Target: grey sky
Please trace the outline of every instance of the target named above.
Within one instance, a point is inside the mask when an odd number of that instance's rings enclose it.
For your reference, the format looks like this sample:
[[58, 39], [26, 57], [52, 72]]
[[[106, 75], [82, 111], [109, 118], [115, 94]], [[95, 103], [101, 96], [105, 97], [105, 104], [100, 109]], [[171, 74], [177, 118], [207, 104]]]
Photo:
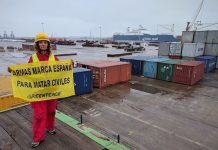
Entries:
[[[43, 22], [45, 30], [49, 35], [58, 36], [89, 36], [91, 31], [92, 35], [99, 36], [99, 25], [102, 29], [102, 37], [111, 36], [116, 32], [125, 32], [127, 27], [137, 28], [140, 24], [149, 30], [149, 33], [157, 33], [157, 28], [157, 24], [175, 24], [175, 29], [177, 34], [180, 34], [185, 28], [187, 21], [191, 21], [195, 14], [201, 0], [35, 0], [37, 1], [29, 0], [0, 0], [0, 34], [2, 35], [3, 31], [7, 30], [8, 34], [12, 29], [16, 36], [33, 36], [38, 32], [42, 31], [42, 27], [41, 22]], [[203, 8], [199, 16], [199, 19], [206, 23], [211, 23], [218, 22], [218, 0], [205, 0]], [[168, 32], [168, 31], [162, 28], [158, 28], [159, 33]]]

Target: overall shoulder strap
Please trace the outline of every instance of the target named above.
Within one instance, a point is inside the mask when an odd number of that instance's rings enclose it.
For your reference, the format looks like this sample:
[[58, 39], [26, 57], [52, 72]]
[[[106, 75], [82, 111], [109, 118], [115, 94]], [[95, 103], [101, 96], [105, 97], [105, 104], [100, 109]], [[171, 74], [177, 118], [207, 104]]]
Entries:
[[33, 55], [32, 53], [32, 58], [33, 62], [39, 62], [39, 61], [38, 57], [36, 53], [34, 53]]
[[52, 54], [50, 54], [49, 57], [49, 61], [55, 61], [55, 56]]

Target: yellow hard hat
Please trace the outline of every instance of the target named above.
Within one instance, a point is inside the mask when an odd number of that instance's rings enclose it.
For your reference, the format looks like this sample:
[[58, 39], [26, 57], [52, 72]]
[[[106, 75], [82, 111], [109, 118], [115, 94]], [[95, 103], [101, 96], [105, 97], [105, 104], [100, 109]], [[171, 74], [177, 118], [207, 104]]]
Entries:
[[40, 33], [38, 33], [35, 38], [35, 43], [39, 41], [43, 41], [42, 40], [50, 42], [50, 41], [47, 34], [42, 32]]

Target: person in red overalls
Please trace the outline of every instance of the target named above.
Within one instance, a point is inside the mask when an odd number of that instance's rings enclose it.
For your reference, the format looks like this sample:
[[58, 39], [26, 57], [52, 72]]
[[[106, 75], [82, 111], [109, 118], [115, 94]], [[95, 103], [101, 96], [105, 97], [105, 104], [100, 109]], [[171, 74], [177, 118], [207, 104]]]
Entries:
[[[31, 145], [33, 149], [34, 148], [38, 147], [40, 144], [44, 139], [44, 133], [47, 128], [47, 133], [52, 135], [56, 134], [55, 127], [54, 128], [55, 120], [55, 116], [57, 100], [56, 99], [52, 99], [52, 100], [41, 101], [37, 102], [32, 102], [31, 105], [34, 111], [33, 116], [33, 140]], [[51, 52], [50, 47], [50, 42], [48, 37], [47, 34], [43, 33], [38, 33], [35, 39], [35, 43], [34, 47], [36, 51], [36, 53], [31, 56], [28, 63], [32, 63], [40, 61], [58, 61], [58, 58], [54, 56]]]

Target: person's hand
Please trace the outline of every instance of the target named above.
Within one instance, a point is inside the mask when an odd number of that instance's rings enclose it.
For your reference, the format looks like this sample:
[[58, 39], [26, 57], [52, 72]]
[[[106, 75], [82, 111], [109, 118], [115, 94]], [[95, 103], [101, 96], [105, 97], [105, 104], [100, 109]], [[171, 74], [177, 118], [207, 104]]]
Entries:
[[74, 66], [74, 62], [71, 58], [72, 64], [73, 68]]
[[12, 70], [9, 66], [8, 68], [8, 72], [11, 73]]

